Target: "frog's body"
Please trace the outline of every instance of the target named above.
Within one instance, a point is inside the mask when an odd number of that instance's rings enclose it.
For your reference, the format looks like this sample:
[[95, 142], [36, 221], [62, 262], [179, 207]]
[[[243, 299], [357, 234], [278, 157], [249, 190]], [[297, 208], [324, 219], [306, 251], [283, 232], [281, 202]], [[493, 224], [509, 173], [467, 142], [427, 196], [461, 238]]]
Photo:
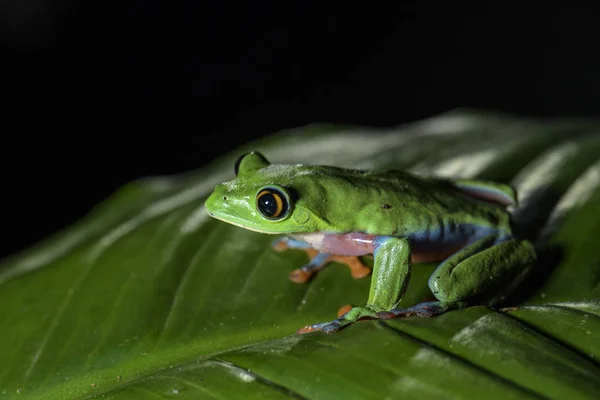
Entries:
[[[473, 197], [468, 191], [440, 179], [415, 177], [404, 172], [388, 171], [377, 173], [366, 171], [358, 171], [327, 167], [312, 171], [306, 167], [296, 167], [296, 171], [311, 179], [313, 183], [323, 187], [336, 187], [336, 196], [353, 201], [343, 202], [344, 208], [323, 207], [321, 226], [318, 232], [305, 234], [301, 233], [289, 235], [298, 239], [310, 242], [315, 249], [347, 255], [363, 255], [343, 246], [337, 250], [330, 234], [337, 238], [336, 243], [343, 237], [352, 238], [360, 231], [362, 239], [371, 236], [406, 237], [413, 244], [413, 257], [416, 245], [427, 252], [435, 249], [450, 249], [463, 244], [473, 238], [495, 233], [501, 236], [511, 236], [510, 216], [501, 204], [515, 204], [509, 191], [498, 193], [492, 203]], [[281, 181], [277, 176], [272, 176], [273, 181]], [[374, 250], [370, 246], [368, 253]], [[339, 220], [343, 222], [330, 223]]]
[[[332, 332], [362, 318], [388, 318], [404, 315], [437, 315], [450, 309], [463, 307], [476, 301], [491, 304], [522, 279], [535, 260], [535, 252], [531, 243], [514, 239], [506, 206], [516, 204], [516, 194], [510, 186], [496, 183], [471, 180], [450, 180], [417, 176], [403, 171], [365, 171], [322, 166], [270, 164], [260, 153], [249, 153], [239, 159], [236, 167], [237, 179], [217, 186], [206, 202], [206, 208], [211, 216], [244, 228], [268, 234], [286, 234], [284, 238], [275, 242], [276, 249], [294, 248], [303, 249], [313, 256], [309, 264], [291, 274], [293, 280], [303, 282], [331, 261], [346, 261], [356, 278], [366, 276], [368, 271], [355, 257], [372, 253], [375, 257], [370, 295], [366, 307], [356, 307], [334, 321], [305, 328], [303, 332], [317, 329]], [[412, 262], [443, 261], [430, 278], [429, 285], [439, 302], [424, 303], [407, 309], [396, 309], [409, 280]]]

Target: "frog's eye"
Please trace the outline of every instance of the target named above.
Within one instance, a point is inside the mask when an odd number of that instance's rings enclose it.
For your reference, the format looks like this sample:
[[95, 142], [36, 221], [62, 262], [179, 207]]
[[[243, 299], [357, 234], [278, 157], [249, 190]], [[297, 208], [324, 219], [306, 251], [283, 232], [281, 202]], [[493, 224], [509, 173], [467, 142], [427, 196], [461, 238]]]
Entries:
[[265, 218], [275, 220], [284, 218], [289, 213], [289, 197], [282, 189], [273, 187], [266, 187], [259, 191], [256, 198], [256, 205], [258, 210]]
[[237, 158], [237, 159], [234, 166], [234, 172], [236, 176], [238, 175], [239, 171], [239, 169], [241, 162], [245, 156], [249, 154], [250, 153], [245, 153], [241, 155]]
[[260, 153], [256, 151], [250, 151], [252, 152], [245, 153], [238, 157], [235, 163], [234, 168], [234, 172], [236, 176], [240, 173], [240, 170], [249, 172], [254, 171], [267, 166], [271, 163]]

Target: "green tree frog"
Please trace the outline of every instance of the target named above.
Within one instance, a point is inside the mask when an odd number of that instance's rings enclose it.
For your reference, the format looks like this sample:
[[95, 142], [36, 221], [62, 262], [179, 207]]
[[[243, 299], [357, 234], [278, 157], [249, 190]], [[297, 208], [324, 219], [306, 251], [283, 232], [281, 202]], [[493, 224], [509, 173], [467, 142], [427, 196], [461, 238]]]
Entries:
[[[275, 249], [303, 249], [309, 254], [310, 262], [290, 274], [290, 279], [302, 283], [335, 260], [349, 265], [353, 277], [362, 278], [372, 273], [367, 305], [353, 307], [334, 320], [299, 328], [298, 333], [318, 331], [333, 333], [362, 319], [387, 319], [409, 316], [434, 317], [450, 310], [479, 305], [494, 305], [521, 282], [536, 260], [535, 249], [529, 241], [513, 237], [511, 218], [506, 206], [517, 204], [516, 193], [511, 186], [493, 182], [464, 179], [454, 180], [421, 176], [402, 171], [347, 169], [329, 166], [271, 164], [260, 152], [251, 152], [239, 157], [235, 165], [236, 179], [217, 185], [205, 202], [206, 211], [212, 217], [243, 228], [267, 234], [286, 235], [272, 242]], [[440, 262], [427, 283], [437, 301], [423, 302], [407, 308], [398, 307], [409, 281], [413, 262]], [[374, 258], [372, 270], [364, 265], [358, 257], [371, 254]]]

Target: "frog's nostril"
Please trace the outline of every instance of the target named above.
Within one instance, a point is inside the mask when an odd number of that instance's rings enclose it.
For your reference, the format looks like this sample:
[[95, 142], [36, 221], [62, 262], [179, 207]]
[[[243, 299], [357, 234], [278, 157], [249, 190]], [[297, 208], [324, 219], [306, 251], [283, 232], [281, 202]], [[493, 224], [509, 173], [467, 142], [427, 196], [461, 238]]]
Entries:
[[228, 199], [227, 196], [223, 196], [223, 200], [226, 201]]

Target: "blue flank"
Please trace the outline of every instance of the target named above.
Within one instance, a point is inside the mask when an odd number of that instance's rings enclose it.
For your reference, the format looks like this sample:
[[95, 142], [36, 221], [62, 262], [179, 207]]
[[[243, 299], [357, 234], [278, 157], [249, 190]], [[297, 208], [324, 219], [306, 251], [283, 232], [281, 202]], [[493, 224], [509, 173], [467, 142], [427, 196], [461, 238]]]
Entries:
[[[497, 244], [511, 238], [511, 235], [492, 227], [484, 227], [472, 224], [450, 225], [444, 226], [440, 229], [426, 230], [418, 231], [405, 236], [411, 243], [414, 251], [425, 252], [433, 247], [442, 248], [446, 246], [455, 246], [459, 245], [466, 246], [486, 236], [496, 236], [497, 238], [494, 244]], [[375, 248], [377, 249], [381, 243], [393, 237], [388, 236], [380, 236], [375, 239]]]

